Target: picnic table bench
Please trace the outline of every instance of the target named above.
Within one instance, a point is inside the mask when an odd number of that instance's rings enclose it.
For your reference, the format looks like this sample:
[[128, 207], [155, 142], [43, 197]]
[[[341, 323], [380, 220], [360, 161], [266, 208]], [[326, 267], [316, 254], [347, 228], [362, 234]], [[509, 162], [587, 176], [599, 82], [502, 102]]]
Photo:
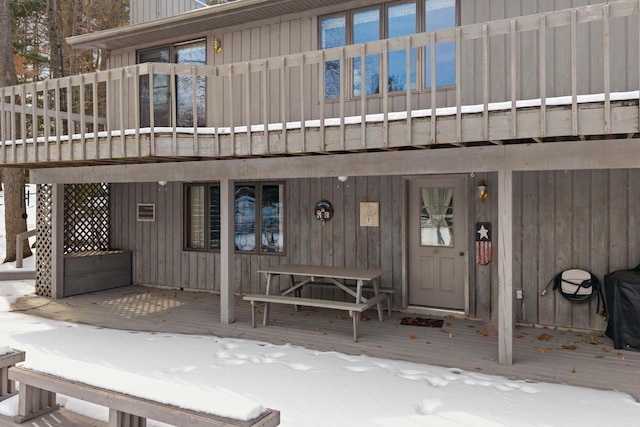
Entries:
[[[358, 342], [360, 314], [373, 306], [377, 306], [379, 321], [383, 320], [381, 304], [388, 296], [386, 292], [380, 292], [378, 279], [384, 274], [384, 270], [302, 265], [280, 265], [257, 271], [266, 275], [266, 294], [252, 294], [244, 295], [244, 299], [251, 302], [252, 310], [252, 327], [255, 327], [255, 312], [257, 304], [264, 304], [263, 326], [266, 326], [269, 315], [269, 304], [274, 303], [292, 305], [296, 307], [305, 306], [348, 311], [353, 320], [353, 341]], [[333, 286], [356, 298], [353, 302], [338, 301], [316, 298], [306, 298], [296, 297], [303, 286], [319, 285]], [[286, 289], [279, 295], [271, 295], [270, 290], [272, 278], [278, 275], [288, 275], [290, 279], [290, 287]], [[373, 298], [366, 298], [361, 295], [365, 284], [372, 284], [374, 294]], [[356, 280], [355, 288], [345, 285], [345, 280]], [[296, 282], [294, 276], [304, 277], [302, 281]]]
[[57, 409], [56, 394], [58, 393], [109, 408], [109, 427], [145, 427], [147, 418], [176, 426], [259, 427], [267, 427], [278, 426], [280, 422], [280, 413], [276, 410], [268, 409], [260, 416], [248, 421], [233, 419], [183, 408], [98, 387], [21, 367], [10, 367], [9, 372], [9, 379], [20, 382], [19, 393], [19, 407], [18, 414], [13, 420], [18, 423], [22, 423]]
[[10, 380], [8, 374], [9, 368], [15, 366], [16, 364], [25, 360], [25, 351], [15, 350], [0, 356], [0, 402], [12, 396], [17, 393], [15, 386], [14, 381]]
[[[392, 288], [384, 287], [379, 287], [377, 292], [386, 294], [388, 316], [391, 317], [392, 313], [393, 303], [393, 298], [396, 291]], [[336, 290], [336, 288], [332, 283], [322, 282], [316, 282], [318, 281], [308, 283], [308, 286], [316, 288]], [[356, 284], [348, 283], [343, 284], [350, 289], [355, 292], [357, 288]], [[369, 294], [374, 292], [373, 288], [367, 287], [363, 287], [362, 290], [363, 293], [367, 292]]]
[[[360, 314], [386, 298], [386, 294], [382, 293], [362, 303], [323, 300], [314, 298], [303, 298], [287, 296], [275, 295], [253, 294], [245, 295], [244, 299], [251, 302], [252, 310], [252, 327], [255, 327], [255, 311], [257, 303], [262, 303], [266, 304], [271, 303], [287, 304], [297, 306], [303, 306], [333, 309], [348, 311], [353, 319], [353, 340], [357, 343], [359, 335], [359, 328]], [[263, 326], [267, 325], [267, 315], [263, 319]], [[268, 309], [265, 308], [265, 314]]]

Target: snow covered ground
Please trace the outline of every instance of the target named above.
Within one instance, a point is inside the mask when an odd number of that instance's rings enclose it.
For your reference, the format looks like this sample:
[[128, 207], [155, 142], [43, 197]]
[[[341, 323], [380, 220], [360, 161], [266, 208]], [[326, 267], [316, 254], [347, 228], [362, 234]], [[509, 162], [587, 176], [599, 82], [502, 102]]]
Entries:
[[[0, 281], [0, 353], [9, 346], [27, 351], [26, 366], [77, 380], [171, 403], [238, 418], [249, 418], [265, 407], [281, 410], [282, 427], [405, 427], [428, 426], [456, 427], [543, 426], [638, 426], [640, 418], [640, 405], [627, 394], [550, 384], [520, 381], [461, 370], [333, 352], [319, 352], [289, 345], [275, 345], [263, 342], [207, 336], [122, 331], [49, 320], [11, 311], [11, 302], [21, 296], [35, 292], [33, 281]], [[107, 409], [58, 395], [59, 402], [69, 410], [106, 421], [108, 414]], [[17, 396], [0, 403], [0, 414], [11, 416], [17, 413]], [[162, 425], [150, 421], [149, 426]]]

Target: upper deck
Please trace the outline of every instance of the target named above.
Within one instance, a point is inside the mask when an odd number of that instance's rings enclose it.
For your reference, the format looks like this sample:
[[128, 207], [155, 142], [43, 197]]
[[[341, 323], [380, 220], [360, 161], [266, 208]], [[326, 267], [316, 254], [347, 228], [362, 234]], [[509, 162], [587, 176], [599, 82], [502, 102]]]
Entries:
[[[632, 137], [640, 131], [638, 92], [640, 87], [639, 56], [640, 33], [638, 0], [619, 1], [463, 26], [442, 30], [336, 48], [218, 65], [138, 64], [95, 73], [48, 80], [0, 89], [1, 102], [0, 134], [4, 143], [0, 149], [0, 164], [9, 167], [44, 167], [81, 165], [135, 163], [431, 148], [463, 149], [470, 146], [553, 142], [584, 139], [612, 139]], [[404, 51], [407, 75], [411, 74], [413, 51], [418, 60], [417, 86], [392, 93], [384, 83], [377, 94], [356, 93], [353, 89], [353, 64], [376, 55], [383, 76], [389, 65], [389, 52]], [[178, 96], [181, 106], [191, 106], [187, 127], [172, 119], [167, 123], [156, 122], [154, 96], [166, 96], [176, 100], [177, 84], [192, 86]], [[437, 87], [436, 46], [445, 43], [455, 44], [455, 86]], [[324, 99], [326, 63], [339, 65], [338, 98]], [[165, 76], [166, 87], [159, 91], [158, 76]], [[176, 102], [171, 102], [170, 117], [176, 117]], [[204, 114], [200, 107], [204, 93]]]

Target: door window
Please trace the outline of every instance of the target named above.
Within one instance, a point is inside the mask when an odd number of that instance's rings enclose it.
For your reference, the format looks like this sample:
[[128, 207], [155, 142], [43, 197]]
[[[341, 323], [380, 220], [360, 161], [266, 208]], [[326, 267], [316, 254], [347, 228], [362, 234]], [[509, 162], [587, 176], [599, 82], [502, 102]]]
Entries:
[[[170, 112], [169, 76], [165, 74], [153, 74], [153, 100], [154, 122], [155, 126], [169, 126]], [[140, 104], [141, 126], [146, 127], [150, 126], [150, 104], [151, 90], [149, 82], [149, 75], [143, 75], [139, 77], [140, 85]], [[159, 47], [143, 50], [138, 53], [138, 63], [168, 63], [170, 58], [170, 46]]]
[[[194, 93], [193, 77], [188, 75], [180, 75], [175, 77], [175, 98], [171, 92], [170, 76], [166, 74], [153, 74], [152, 84], [153, 96], [154, 126], [171, 126], [172, 122], [171, 103], [173, 98], [176, 105], [176, 126], [189, 127], [194, 126], [193, 99], [195, 95], [198, 126], [205, 126], [206, 82], [205, 77], [196, 77]], [[146, 49], [138, 52], [138, 63], [172, 63], [194, 65], [206, 65], [206, 40], [200, 40], [183, 43]], [[149, 75], [143, 75], [139, 77], [140, 83], [140, 103], [141, 127], [150, 127], [150, 101], [151, 91]]]
[[[194, 95], [196, 100], [198, 126], [205, 126], [205, 111], [206, 81], [205, 77], [201, 76], [196, 77], [195, 88], [195, 95], [194, 93], [193, 76], [183, 75], [181, 76], [176, 76], [176, 104], [177, 126], [186, 127], [190, 127], [194, 125], [193, 102]], [[174, 46], [174, 62], [178, 64], [201, 65], [206, 65], [206, 42], [204, 40], [197, 42], [192, 42]]]
[[453, 228], [454, 222], [453, 199], [454, 189], [451, 187], [440, 188], [436, 187], [430, 187], [426, 188], [421, 188], [420, 229], [420, 238], [421, 246], [429, 246], [454, 247], [454, 235]]

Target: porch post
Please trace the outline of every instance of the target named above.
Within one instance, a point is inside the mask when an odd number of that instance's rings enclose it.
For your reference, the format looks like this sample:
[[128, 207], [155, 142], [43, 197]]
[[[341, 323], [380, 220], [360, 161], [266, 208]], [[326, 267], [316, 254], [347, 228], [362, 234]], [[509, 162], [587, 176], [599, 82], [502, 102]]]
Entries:
[[51, 230], [51, 268], [51, 295], [52, 299], [58, 299], [63, 298], [64, 294], [64, 188], [64, 184], [52, 184], [52, 215], [51, 219], [52, 223]]
[[234, 202], [234, 180], [224, 179], [220, 181], [220, 206], [221, 222], [220, 226], [221, 230], [220, 263], [221, 268], [220, 275], [221, 279], [220, 296], [220, 307], [221, 323], [229, 324], [234, 322], [234, 291], [235, 287], [234, 282], [235, 275], [234, 266], [234, 252], [235, 248], [234, 239], [234, 221], [235, 217]]
[[499, 238], [498, 245], [498, 312], [499, 326], [498, 330], [499, 354], [499, 364], [509, 365], [513, 363], [513, 258], [513, 170], [499, 170], [498, 175], [498, 209], [499, 213], [498, 224], [498, 234]]

